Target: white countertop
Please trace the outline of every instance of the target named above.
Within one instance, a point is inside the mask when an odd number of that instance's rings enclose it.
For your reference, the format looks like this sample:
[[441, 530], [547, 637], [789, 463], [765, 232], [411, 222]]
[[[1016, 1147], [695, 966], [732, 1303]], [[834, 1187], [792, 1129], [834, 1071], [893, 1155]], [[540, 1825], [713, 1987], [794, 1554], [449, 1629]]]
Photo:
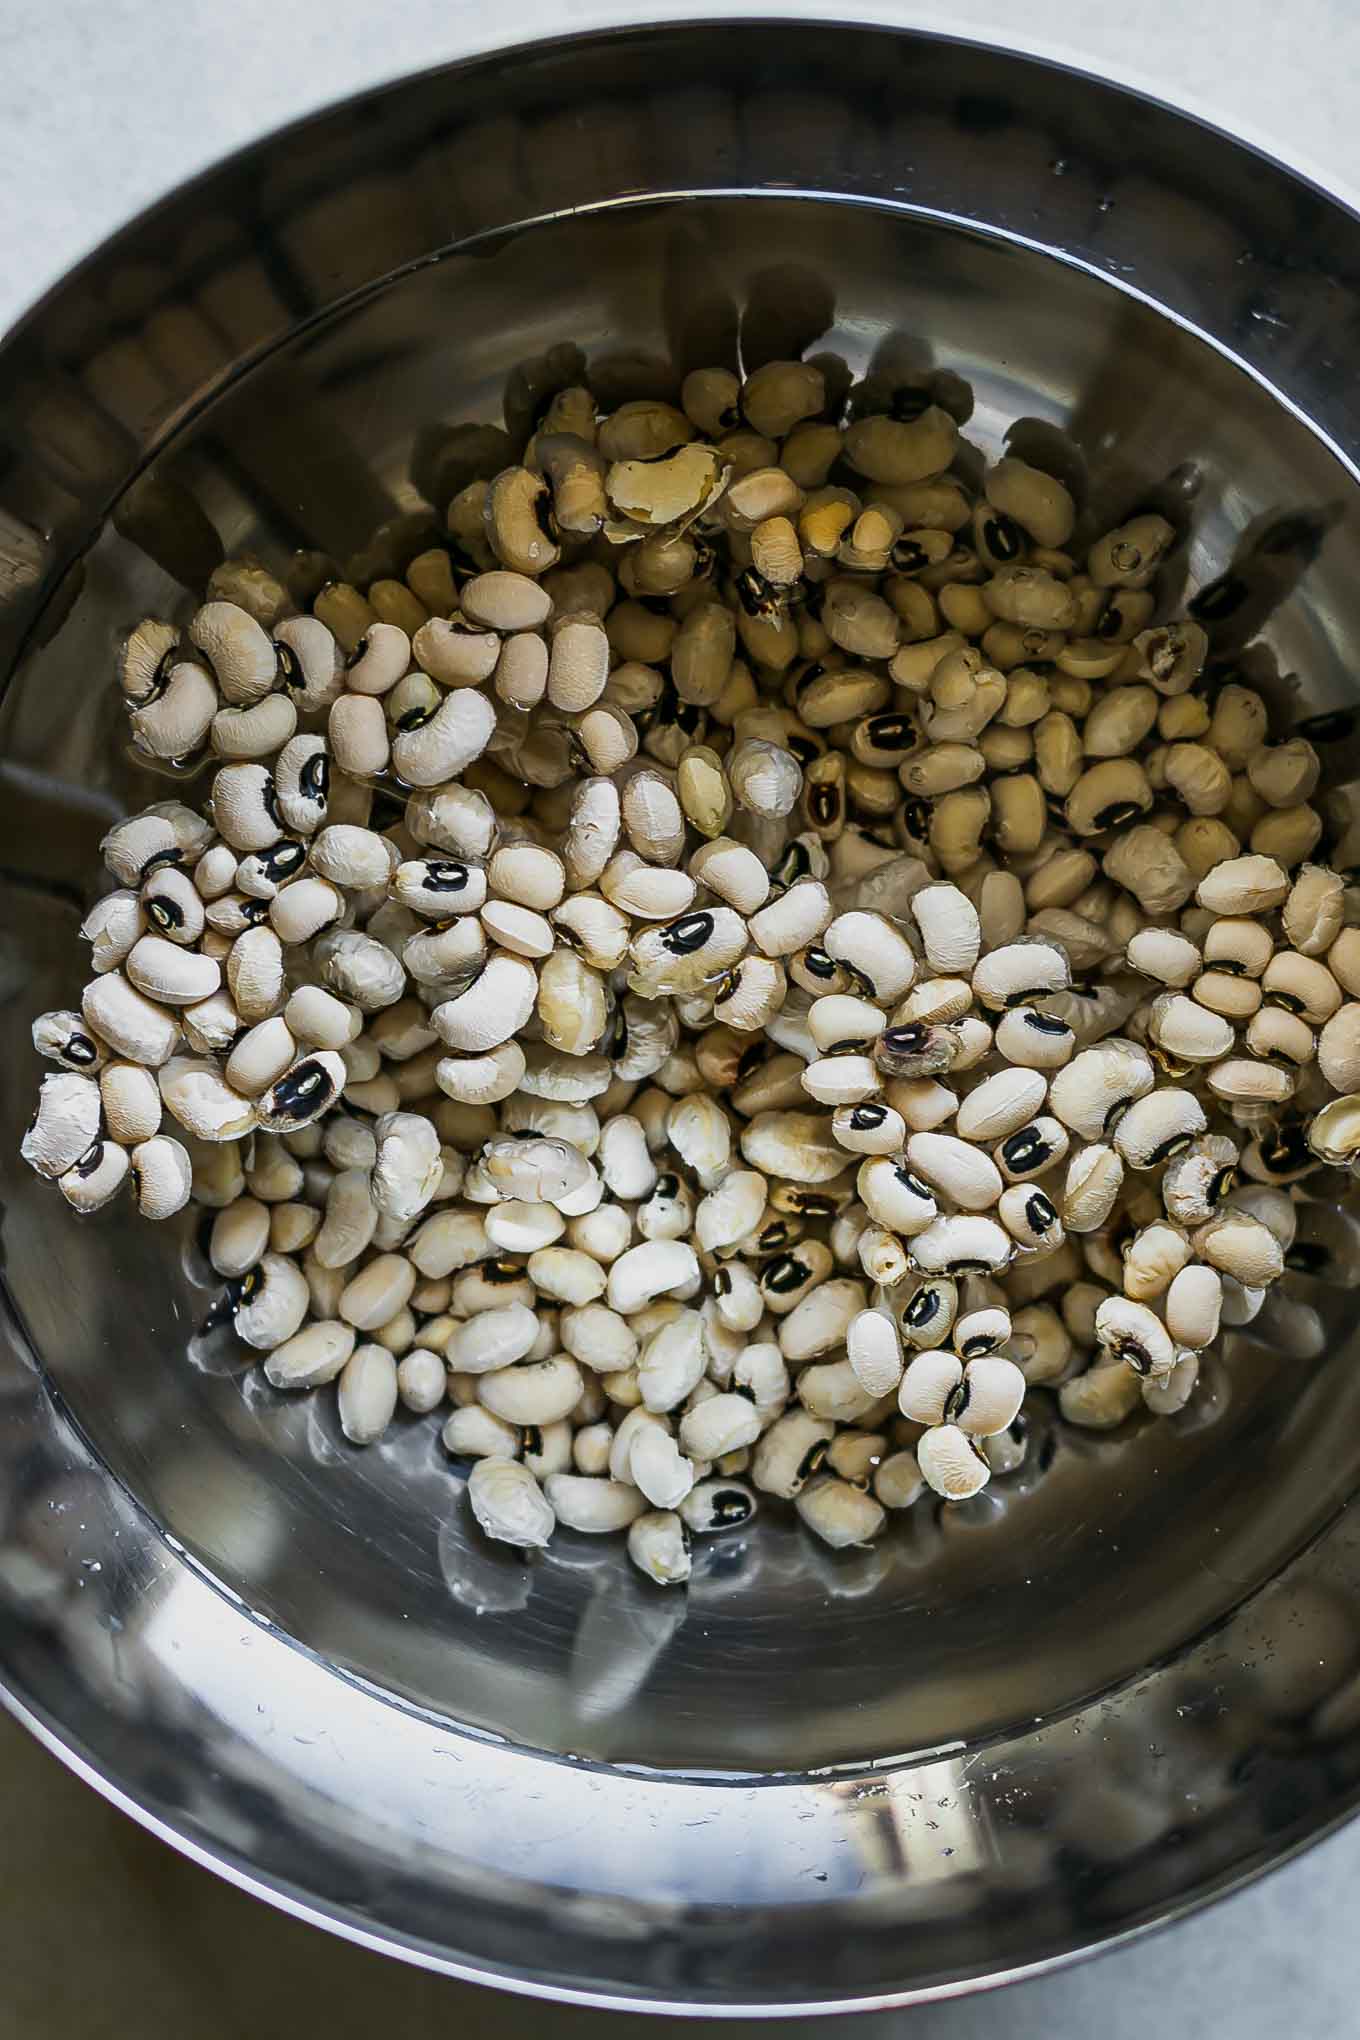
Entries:
[[[1133, 1], [1122, 8], [1079, 0], [953, 0], [950, 6], [703, 4], [622, 8], [605, 0], [500, 0], [494, 9], [457, 0], [406, 0], [382, 10], [363, 0], [47, 0], [0, 16], [0, 108], [6, 145], [6, 202], [0, 210], [0, 326], [126, 217], [192, 172], [263, 131], [363, 85], [521, 37], [649, 16], [797, 15], [893, 20], [1013, 44], [1151, 91], [1258, 143], [1360, 205], [1360, 129], [1353, 102], [1360, 65], [1360, 9], [1346, 0]], [[234, 2040], [244, 2031], [323, 2030], [329, 2040], [381, 2030], [399, 2040], [451, 2019], [485, 2035], [626, 2036], [639, 2023], [492, 1998], [393, 1966], [264, 1910], [168, 1852], [89, 1794], [9, 1724], [0, 1722], [0, 1770], [9, 1817], [0, 1827], [0, 1899], [7, 2013], [32, 2040], [92, 2040], [97, 2034]], [[1055, 2040], [1199, 2040], [1274, 2040], [1284, 2020], [1301, 2039], [1354, 2032], [1360, 1995], [1360, 1942], [1351, 1925], [1351, 1893], [1360, 1877], [1360, 1822], [1298, 1862], [1192, 1922], [1060, 1976], [992, 1996], [836, 2027], [859, 2040], [910, 2030], [914, 2040], [980, 2040], [1041, 2032]]]

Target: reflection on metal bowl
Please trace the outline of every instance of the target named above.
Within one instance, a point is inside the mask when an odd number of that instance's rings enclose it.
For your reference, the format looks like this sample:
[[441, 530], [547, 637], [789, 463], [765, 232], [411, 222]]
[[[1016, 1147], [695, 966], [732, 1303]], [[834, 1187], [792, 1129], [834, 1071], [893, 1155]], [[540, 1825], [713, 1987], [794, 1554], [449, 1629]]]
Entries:
[[536, 359], [570, 341], [605, 397], [669, 390], [691, 365], [828, 350], [884, 375], [935, 364], [974, 386], [970, 438], [991, 454], [1015, 416], [1033, 441], [1064, 427], [1080, 449], [1094, 513], [1194, 500], [1193, 584], [1235, 563], [1218, 649], [1265, 634], [1251, 661], [1286, 719], [1314, 714], [1329, 786], [1352, 779], [1356, 587], [1333, 527], [1355, 511], [1360, 226], [1279, 168], [1163, 109], [1024, 60], [898, 33], [771, 24], [646, 30], [534, 47], [398, 85], [253, 147], [137, 222], [64, 282], [5, 345], [0, 383], [0, 649], [4, 850], [0, 1026], [8, 1069], [0, 1122], [8, 1315], [0, 1374], [0, 1670], [16, 1708], [121, 1803], [232, 1876], [326, 1924], [428, 1964], [545, 1993], [676, 2006], [792, 2008], [907, 1998], [1057, 1960], [1176, 1913], [1286, 1854], [1352, 1809], [1360, 1782], [1360, 1535], [1340, 1510], [1360, 1474], [1354, 1220], [1319, 1201], [1304, 1215], [1290, 1283], [1227, 1347], [1182, 1415], [1104, 1436], [1070, 1430], [1046, 1400], [1015, 1468], [965, 1508], [920, 1507], [874, 1550], [835, 1555], [771, 1516], [703, 1547], [689, 1591], [665, 1599], [629, 1571], [618, 1546], [566, 1534], [529, 1567], [480, 1541], [432, 1422], [407, 1420], [362, 1454], [344, 1442], [328, 1405], [278, 1395], [224, 1333], [198, 1331], [209, 1300], [192, 1246], [125, 1219], [76, 1224], [14, 1162], [28, 1090], [27, 1016], [76, 990], [74, 937], [108, 818], [165, 790], [129, 762], [109, 681], [115, 639], [141, 611], [184, 607], [224, 552], [256, 551], [280, 568], [302, 546], [371, 578], [373, 527], [418, 550], [439, 423], [531, 415]]

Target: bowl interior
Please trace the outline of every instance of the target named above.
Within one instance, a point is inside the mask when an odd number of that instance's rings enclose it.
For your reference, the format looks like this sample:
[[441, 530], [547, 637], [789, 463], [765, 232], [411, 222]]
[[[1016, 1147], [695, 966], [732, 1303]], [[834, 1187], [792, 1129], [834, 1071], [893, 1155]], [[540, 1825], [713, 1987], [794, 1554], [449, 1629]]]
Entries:
[[[1309, 1205], [1301, 1234], [1317, 1248], [1249, 1330], [1234, 1335], [1185, 1415], [1105, 1437], [1073, 1431], [1039, 1408], [1026, 1465], [964, 1509], [915, 1508], [873, 1551], [833, 1556], [771, 1511], [752, 1529], [705, 1545], [688, 1594], [661, 1596], [632, 1574], [619, 1542], [564, 1535], [527, 1567], [479, 1538], [433, 1419], [401, 1418], [381, 1445], [357, 1450], [341, 1438], [330, 1395], [280, 1396], [228, 1337], [200, 1332], [212, 1295], [191, 1225], [151, 1228], [120, 1215], [77, 1224], [14, 1158], [37, 1075], [27, 1027], [37, 1010], [77, 1002], [83, 977], [76, 925], [99, 876], [95, 844], [112, 815], [172, 790], [129, 760], [111, 670], [117, 637], [140, 612], [185, 613], [213, 536], [282, 568], [299, 546], [348, 561], [382, 520], [429, 509], [411, 478], [417, 436], [440, 421], [497, 420], [511, 372], [562, 341], [581, 347], [602, 392], [662, 392], [696, 364], [825, 350], [904, 379], [928, 363], [957, 372], [976, 393], [966, 438], [980, 456], [1069, 435], [1094, 523], [1156, 498], [1192, 521], [1186, 585], [1202, 585], [1270, 533], [1265, 594], [1248, 607], [1285, 678], [1266, 678], [1280, 727], [1355, 699], [1344, 646], [1356, 642], [1360, 597], [1338, 525], [1356, 507], [1353, 476], [1306, 424], [1212, 346], [1108, 280], [1012, 241], [864, 205], [764, 195], [630, 204], [536, 221], [410, 271], [296, 334], [186, 421], [116, 508], [10, 688], [3, 710], [14, 828], [6, 857], [0, 1048], [7, 1071], [0, 1130], [8, 1283], [49, 1377], [106, 1464], [170, 1536], [257, 1613], [341, 1671], [422, 1710], [554, 1753], [681, 1771], [798, 1772], [968, 1743], [1059, 1712], [1175, 1652], [1279, 1568], [1353, 1490], [1360, 1473], [1348, 1224], [1324, 1201]], [[223, 345], [224, 306], [204, 303], [157, 339], [171, 360]], [[1331, 785], [1352, 777], [1345, 735], [1324, 746]], [[153, 377], [167, 365], [145, 348], [133, 367]], [[268, 288], [264, 273], [238, 276], [235, 291]]]

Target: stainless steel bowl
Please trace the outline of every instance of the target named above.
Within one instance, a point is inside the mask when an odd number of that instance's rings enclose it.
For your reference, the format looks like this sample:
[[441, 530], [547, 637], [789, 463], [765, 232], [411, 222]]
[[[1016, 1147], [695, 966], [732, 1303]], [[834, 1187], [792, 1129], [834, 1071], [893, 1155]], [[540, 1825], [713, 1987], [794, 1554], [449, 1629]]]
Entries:
[[143, 216], [68, 278], [6, 342], [0, 360], [0, 652], [3, 656], [3, 1197], [7, 1316], [0, 1373], [0, 1659], [11, 1705], [91, 1781], [184, 1849], [280, 1905], [411, 1960], [549, 1995], [680, 2008], [793, 2010], [900, 2001], [1035, 1969], [1162, 1921], [1274, 1863], [1348, 1814], [1360, 1788], [1360, 1531], [1342, 1507], [1360, 1475], [1360, 1381], [1351, 1344], [1356, 1223], [1321, 1201], [1305, 1213], [1303, 1267], [1179, 1419], [1103, 1440], [1038, 1417], [1027, 1467], [970, 1506], [914, 1518], [875, 1550], [836, 1557], [779, 1521], [706, 1547], [687, 1595], [654, 1593], [611, 1545], [565, 1535], [530, 1568], [480, 1543], [430, 1423], [403, 1422], [379, 1448], [350, 1449], [319, 1401], [276, 1397], [240, 1352], [199, 1331], [208, 1301], [194, 1239], [116, 1219], [77, 1224], [14, 1159], [35, 1081], [27, 1019], [79, 990], [77, 926], [108, 817], [167, 790], [130, 764], [109, 679], [115, 638], [141, 610], [187, 605], [222, 551], [322, 548], [344, 565], [384, 519], [411, 543], [436, 423], [497, 416], [511, 371], [561, 341], [583, 348], [606, 395], [663, 387], [694, 363], [826, 348], [899, 375], [932, 361], [965, 375], [978, 396], [969, 436], [991, 452], [1013, 417], [1075, 436], [1093, 504], [1110, 514], [1154, 498], [1194, 517], [1192, 584], [1237, 561], [1215, 628], [1221, 653], [1264, 623], [1283, 717], [1344, 710], [1318, 734], [1332, 785], [1350, 780], [1359, 588], [1347, 554], [1360, 432], [1360, 226], [1339, 205], [1245, 148], [1161, 107], [1036, 62], [905, 33], [772, 23], [650, 29], [533, 46], [384, 89], [256, 145]]

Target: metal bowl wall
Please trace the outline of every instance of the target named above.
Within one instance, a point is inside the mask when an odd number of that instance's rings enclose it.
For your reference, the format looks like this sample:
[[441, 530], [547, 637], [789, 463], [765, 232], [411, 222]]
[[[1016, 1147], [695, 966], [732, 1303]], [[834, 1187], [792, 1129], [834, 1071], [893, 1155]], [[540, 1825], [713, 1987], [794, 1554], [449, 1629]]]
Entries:
[[[903, 1999], [1048, 1963], [1165, 1918], [1282, 1857], [1352, 1809], [1360, 1768], [1360, 1539], [1341, 1507], [1360, 1477], [1360, 1392], [1352, 1352], [1355, 1225], [1321, 1195], [1304, 1212], [1305, 1263], [1180, 1419], [1097, 1439], [1040, 1414], [1027, 1467], [969, 1507], [914, 1516], [872, 1552], [832, 1555], [781, 1521], [706, 1546], [687, 1594], [663, 1596], [629, 1573], [619, 1545], [565, 1535], [529, 1569], [480, 1541], [431, 1424], [408, 1421], [360, 1454], [317, 1400], [276, 1396], [238, 1348], [198, 1333], [208, 1300], [191, 1231], [73, 1220], [13, 1159], [36, 1077], [27, 1019], [79, 991], [78, 923], [110, 816], [168, 791], [129, 762], [110, 679], [114, 642], [139, 612], [187, 606], [223, 553], [323, 548], [343, 567], [381, 522], [422, 508], [410, 461], [422, 427], [498, 414], [508, 376], [560, 341], [578, 344], [604, 397], [666, 389], [697, 363], [835, 350], [857, 371], [950, 367], [977, 391], [969, 438], [993, 455], [1016, 416], [1033, 440], [1063, 426], [1082, 454], [1093, 517], [1155, 499], [1194, 519], [1191, 586], [1236, 560], [1243, 602], [1216, 626], [1220, 651], [1264, 626], [1279, 721], [1351, 705], [1360, 592], [1345, 560], [1359, 432], [1356, 220], [1273, 164], [1165, 109], [1027, 60], [901, 33], [773, 23], [629, 32], [525, 49], [402, 83], [260, 143], [145, 215], [54, 291], [0, 353], [0, 769], [0, 1167], [8, 1312], [0, 1368], [0, 1668], [14, 1708], [128, 1810], [264, 1895], [410, 1959], [544, 1993], [702, 2009], [784, 2009]], [[1345, 716], [1323, 746], [1331, 786], [1355, 771]]]

